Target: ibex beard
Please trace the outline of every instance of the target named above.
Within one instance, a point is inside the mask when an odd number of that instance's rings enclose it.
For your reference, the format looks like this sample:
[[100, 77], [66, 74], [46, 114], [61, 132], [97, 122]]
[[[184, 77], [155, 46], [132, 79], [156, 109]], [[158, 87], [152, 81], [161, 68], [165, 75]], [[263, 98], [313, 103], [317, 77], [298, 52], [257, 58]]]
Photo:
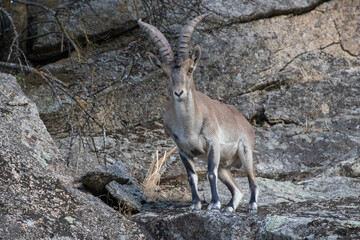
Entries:
[[149, 59], [154, 66], [160, 69], [169, 77], [172, 97], [164, 116], [164, 126], [167, 132], [178, 146], [180, 157], [185, 167], [187, 173], [192, 195], [192, 204], [189, 210], [201, 210], [202, 206], [198, 191], [198, 177], [195, 170], [194, 158], [202, 158], [207, 159], [208, 167], [207, 176], [211, 189], [211, 202], [208, 206], [208, 210], [220, 210], [221, 206], [219, 199], [217, 182], [218, 178], [227, 186], [233, 196], [230, 201], [222, 210], [226, 212], [232, 212], [236, 210], [244, 194], [234, 179], [230, 171], [231, 167], [239, 168], [243, 166], [247, 175], [251, 194], [248, 209], [249, 214], [257, 212], [257, 198], [259, 190], [255, 175], [253, 160], [253, 152], [255, 140], [254, 130], [250, 124], [234, 106], [225, 104], [210, 98], [204, 94], [195, 90], [193, 75], [201, 56], [201, 49], [199, 45], [195, 46], [191, 54], [189, 54], [190, 43], [196, 26], [209, 14], [203, 14], [193, 19], [182, 29], [175, 55], [165, 36], [156, 27], [138, 20], [139, 26], [144, 30], [155, 45], [161, 57], [161, 62], [154, 54], [148, 53]]

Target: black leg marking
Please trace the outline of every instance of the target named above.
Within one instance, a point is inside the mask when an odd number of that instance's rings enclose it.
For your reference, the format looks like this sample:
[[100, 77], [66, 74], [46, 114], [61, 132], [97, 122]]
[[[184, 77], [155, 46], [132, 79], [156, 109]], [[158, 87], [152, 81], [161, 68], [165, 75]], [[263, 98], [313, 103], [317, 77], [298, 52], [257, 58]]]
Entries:
[[213, 147], [210, 147], [209, 153], [208, 156], [208, 169], [209, 173], [210, 171], [214, 171], [215, 167], [214, 156], [214, 151]]
[[257, 200], [258, 190], [258, 186], [255, 180], [255, 178], [251, 178], [251, 176], [248, 176], [250, 190], [251, 192], [251, 196], [250, 201], [248, 205], [248, 212], [251, 213], [256, 213], [257, 211]]
[[201, 151], [197, 149], [193, 149], [192, 151], [191, 149], [191, 153], [195, 156], [197, 156], [203, 153]]
[[197, 177], [194, 166], [193, 160], [188, 158], [188, 157], [181, 153], [180, 152], [180, 157], [184, 165], [188, 176], [188, 180], [190, 185], [192, 196], [192, 203], [194, 204], [198, 204], [200, 201], [200, 199], [198, 195], [197, 184]]
[[216, 165], [214, 157], [215, 157], [214, 148], [211, 146], [209, 150], [208, 159], [208, 171], [207, 176], [210, 183], [212, 198], [211, 203], [215, 204], [215, 203], [219, 202], [219, 199], [217, 189], [217, 173], [214, 172], [217, 171], [217, 165]]
[[178, 139], [178, 136], [175, 134], [173, 134], [173, 137], [175, 141], [176, 143]]
[[253, 179], [249, 177], [248, 176], [249, 185], [251, 193], [250, 203], [256, 202], [257, 198], [256, 200], [257, 195], [256, 197], [257, 191], [257, 185]]
[[247, 153], [247, 148], [244, 144], [243, 147], [244, 155], [248, 154]]

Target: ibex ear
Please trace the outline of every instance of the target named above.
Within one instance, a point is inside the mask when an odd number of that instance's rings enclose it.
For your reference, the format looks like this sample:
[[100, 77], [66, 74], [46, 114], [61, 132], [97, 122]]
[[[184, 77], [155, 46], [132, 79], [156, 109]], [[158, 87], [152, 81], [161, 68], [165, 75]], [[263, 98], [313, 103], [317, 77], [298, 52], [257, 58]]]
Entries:
[[153, 66], [154, 66], [159, 69], [162, 69], [162, 65], [159, 59], [153, 54], [149, 52], [146, 53], [146, 54], [148, 57]]
[[201, 49], [200, 45], [197, 44], [194, 48], [191, 55], [191, 58], [194, 62], [194, 68], [193, 66], [194, 70], [197, 66], [200, 60], [201, 56]]

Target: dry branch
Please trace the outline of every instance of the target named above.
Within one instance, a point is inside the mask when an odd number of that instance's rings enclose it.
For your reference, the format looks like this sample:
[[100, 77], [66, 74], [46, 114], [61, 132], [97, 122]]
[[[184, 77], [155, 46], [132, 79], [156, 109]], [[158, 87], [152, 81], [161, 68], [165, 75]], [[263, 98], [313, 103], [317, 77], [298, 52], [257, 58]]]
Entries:
[[[59, 89], [65, 94], [73, 100], [86, 116], [90, 118], [96, 125], [102, 129], [104, 128], [104, 127], [96, 117], [92, 116], [81, 101], [75, 96], [74, 96], [67, 91], [66, 90], [69, 86], [69, 84], [64, 82], [53, 76], [48, 72], [49, 73], [43, 72], [47, 69], [43, 69], [45, 70], [35, 68], [28, 66], [24, 66], [14, 63], [4, 62], [0, 62], [0, 66], [3, 67], [21, 71], [33, 73], [36, 74], [42, 78], [48, 84], [53, 88], [55, 88], [55, 87]], [[53, 91], [56, 89], [52, 89]]]
[[143, 183], [144, 187], [144, 192], [147, 197], [151, 199], [154, 195], [158, 187], [160, 182], [161, 174], [162, 173], [164, 169], [162, 169], [163, 166], [166, 159], [167, 158], [177, 149], [177, 147], [173, 147], [168, 153], [165, 152], [164, 156], [159, 159], [158, 155], [158, 151], [156, 151], [156, 155], [149, 169], [146, 177]]

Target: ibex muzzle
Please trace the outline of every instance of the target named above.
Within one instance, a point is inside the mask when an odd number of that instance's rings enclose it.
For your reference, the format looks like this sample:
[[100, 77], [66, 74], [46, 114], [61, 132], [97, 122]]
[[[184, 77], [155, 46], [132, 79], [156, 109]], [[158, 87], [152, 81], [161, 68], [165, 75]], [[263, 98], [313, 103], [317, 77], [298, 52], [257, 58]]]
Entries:
[[199, 62], [201, 55], [200, 45], [196, 45], [190, 55], [189, 50], [192, 37], [195, 27], [209, 14], [204, 14], [193, 19], [182, 29], [176, 54], [172, 50], [167, 40], [161, 32], [155, 27], [139, 20], [138, 24], [149, 36], [159, 51], [161, 62], [154, 55], [148, 52], [149, 58], [153, 65], [163, 70], [169, 78], [172, 91], [172, 99], [166, 110], [164, 118], [164, 127], [178, 146], [180, 157], [187, 172], [192, 194], [192, 204], [189, 210], [201, 210], [201, 203], [197, 189], [198, 179], [195, 169], [194, 158], [204, 158], [208, 160], [208, 169], [207, 176], [210, 183], [212, 197], [211, 202], [208, 206], [208, 210], [219, 210], [221, 205], [219, 200], [217, 188], [218, 177], [230, 190], [232, 197], [230, 201], [223, 210], [229, 212], [235, 211], [243, 197], [243, 193], [231, 175], [230, 168], [243, 166], [248, 177], [251, 194], [248, 211], [252, 213], [257, 211], [257, 198], [259, 190], [256, 180], [253, 163], [254, 133], [253, 129], [249, 123], [234, 106], [221, 103], [195, 90], [193, 78], [193, 74]]

